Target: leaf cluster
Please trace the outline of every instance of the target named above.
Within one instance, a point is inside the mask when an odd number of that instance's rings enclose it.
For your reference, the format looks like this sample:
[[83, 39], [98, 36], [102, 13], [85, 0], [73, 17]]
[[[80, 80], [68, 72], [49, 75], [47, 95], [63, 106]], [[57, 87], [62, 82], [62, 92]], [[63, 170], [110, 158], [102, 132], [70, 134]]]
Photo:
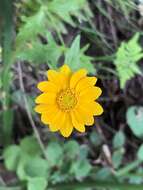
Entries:
[[57, 141], [50, 141], [48, 145], [46, 146], [45, 150], [46, 158], [43, 157], [40, 147], [36, 140], [33, 136], [29, 136], [22, 139], [19, 145], [11, 145], [6, 148], [3, 155], [4, 159], [5, 165], [8, 170], [16, 172], [19, 179], [26, 185], [28, 190], [43, 190], [47, 187], [49, 183], [53, 184], [61, 182], [70, 181], [75, 179], [80, 180], [90, 175], [91, 170], [91, 166], [87, 158], [88, 154], [88, 149], [79, 145], [76, 141], [72, 140], [64, 144]]

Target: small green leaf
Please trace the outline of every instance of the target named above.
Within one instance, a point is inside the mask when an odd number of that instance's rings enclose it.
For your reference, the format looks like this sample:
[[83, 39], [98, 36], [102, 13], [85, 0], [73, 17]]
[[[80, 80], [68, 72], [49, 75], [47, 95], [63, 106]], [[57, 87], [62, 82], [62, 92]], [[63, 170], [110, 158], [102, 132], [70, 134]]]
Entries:
[[85, 144], [86, 145], [81, 145], [80, 147], [79, 154], [79, 158], [82, 160], [86, 159], [88, 155], [89, 151], [89, 146]]
[[116, 54], [116, 58], [114, 62], [115, 65], [119, 76], [120, 82], [121, 89], [122, 88], [124, 88], [127, 81], [128, 80], [135, 76], [135, 74], [142, 74], [137, 64], [138, 61], [142, 58], [143, 58], [143, 52], [141, 47], [138, 42], [139, 38], [139, 33], [136, 33], [130, 41], [125, 43], [126, 42], [121, 43], [121, 45], [118, 49]]
[[101, 168], [100, 170], [96, 172], [95, 178], [98, 179], [102, 180], [109, 179], [110, 178], [111, 180], [111, 172], [110, 168], [106, 167], [105, 168]]
[[35, 137], [33, 136], [28, 136], [30, 137], [26, 137], [21, 141], [20, 146], [22, 150], [23, 151], [32, 156], [35, 156], [41, 154], [41, 150], [40, 146], [37, 141]]
[[94, 131], [94, 133], [93, 131], [90, 135], [90, 140], [92, 144], [96, 147], [100, 146], [102, 144], [102, 140], [103, 140], [100, 134], [96, 134], [98, 133]]
[[22, 159], [20, 163], [19, 164], [17, 172], [18, 175], [21, 180], [28, 180], [29, 178], [42, 177], [47, 177], [48, 175], [48, 171], [49, 167], [46, 160], [43, 159], [39, 157], [35, 157], [31, 159], [30, 156], [29, 157]]
[[142, 138], [143, 136], [143, 107], [133, 106], [128, 109], [126, 114], [127, 122], [134, 135], [135, 135], [140, 138]]
[[44, 10], [41, 6], [39, 10], [37, 10], [36, 14], [35, 14], [30, 17], [23, 16], [22, 19], [24, 23], [22, 27], [21, 27], [19, 32], [16, 38], [16, 45], [17, 49], [18, 49], [25, 45], [26, 42], [30, 40], [35, 39], [36, 36], [37, 38], [37, 34], [43, 32], [44, 30], [45, 14]]
[[34, 178], [30, 178], [28, 181], [28, 190], [45, 190], [47, 186], [47, 179], [40, 177], [36, 177]]
[[121, 165], [123, 157], [124, 151], [124, 150], [125, 149], [121, 148], [117, 150], [113, 153], [112, 158], [112, 162], [113, 164], [115, 169], [119, 168], [120, 164]]
[[36, 158], [36, 157], [32, 159], [27, 163], [26, 163], [25, 167], [25, 171], [28, 176], [33, 177], [46, 177], [47, 175], [48, 168], [48, 164], [47, 161], [39, 157]]
[[19, 161], [18, 166], [16, 170], [16, 173], [19, 179], [22, 180], [27, 180], [29, 177], [25, 171], [25, 166], [29, 161], [30, 163], [31, 158], [32, 157], [24, 152], [21, 152], [21, 156]]
[[143, 161], [143, 144], [142, 144], [139, 149], [137, 153], [138, 159], [142, 161]]
[[80, 36], [77, 36], [74, 40], [70, 48], [67, 52], [65, 58], [65, 63], [69, 65], [73, 70], [75, 70], [79, 69], [80, 65], [80, 56], [79, 58], [80, 50]]
[[124, 146], [125, 142], [125, 136], [123, 132], [124, 131], [119, 130], [121, 131], [118, 131], [115, 135], [113, 139], [113, 145], [115, 149], [118, 148], [119, 148], [123, 146]]
[[83, 68], [87, 69], [88, 72], [92, 74], [95, 74], [96, 71], [91, 61], [92, 61], [93, 58], [89, 56], [85, 55], [85, 51], [88, 49], [88, 45], [87, 45], [81, 49], [80, 48], [80, 36], [78, 35], [74, 40], [70, 48], [65, 51], [65, 64], [68, 64], [72, 69], [73, 70], [75, 71], [81, 68]]
[[79, 179], [85, 177], [87, 177], [89, 174], [91, 170], [91, 166], [88, 161], [89, 160], [83, 159], [85, 160], [77, 160], [75, 163], [74, 161], [71, 167], [71, 171], [70, 172], [74, 174], [78, 180]]
[[72, 159], [76, 157], [79, 153], [80, 146], [79, 145], [76, 141], [72, 140], [67, 142], [64, 144], [64, 151], [67, 157], [67, 158]]
[[63, 150], [61, 146], [56, 142], [50, 142], [48, 145], [47, 150], [46, 148], [46, 152], [48, 159], [49, 162], [48, 163], [52, 166], [56, 166], [60, 164], [61, 164], [61, 163], [63, 156]]
[[8, 147], [7, 147], [4, 152], [3, 157], [4, 155], [4, 159], [5, 165], [8, 170], [15, 171], [17, 168], [20, 157], [21, 152], [20, 148], [16, 145], [12, 145]]
[[94, 68], [94, 64], [92, 64], [93, 58], [85, 54], [86, 50], [88, 49], [89, 45], [87, 45], [83, 47], [80, 51], [80, 68], [84, 68], [87, 69], [88, 72], [94, 75], [95, 75], [96, 71], [95, 66]]

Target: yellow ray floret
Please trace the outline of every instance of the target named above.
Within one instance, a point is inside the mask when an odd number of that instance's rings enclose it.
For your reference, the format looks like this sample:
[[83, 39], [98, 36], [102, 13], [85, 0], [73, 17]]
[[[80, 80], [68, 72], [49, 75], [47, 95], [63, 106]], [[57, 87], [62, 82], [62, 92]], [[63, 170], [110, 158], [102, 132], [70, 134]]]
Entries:
[[67, 65], [63, 65], [58, 71], [52, 70], [48, 70], [47, 74], [48, 78], [48, 81], [43, 81], [38, 83], [37, 88], [43, 93], [37, 97], [35, 101], [38, 105], [35, 107], [35, 111], [41, 114], [41, 120], [44, 124], [49, 125], [49, 129], [54, 132], [59, 131], [65, 137], [69, 137], [74, 129], [82, 133], [85, 132], [85, 124], [90, 126], [94, 124], [94, 116], [102, 115], [103, 111], [102, 106], [96, 101], [102, 92], [99, 87], [95, 86], [97, 79], [96, 77], [88, 77], [86, 69], [81, 69], [73, 73]]

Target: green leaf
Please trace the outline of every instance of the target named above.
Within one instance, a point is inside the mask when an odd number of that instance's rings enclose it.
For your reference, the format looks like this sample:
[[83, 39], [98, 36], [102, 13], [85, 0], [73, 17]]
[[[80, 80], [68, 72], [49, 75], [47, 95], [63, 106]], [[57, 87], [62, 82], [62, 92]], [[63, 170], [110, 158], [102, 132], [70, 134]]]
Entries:
[[46, 152], [48, 159], [48, 163], [52, 166], [56, 166], [60, 164], [61, 164], [61, 163], [63, 156], [63, 150], [61, 146], [56, 142], [50, 142], [48, 145], [48, 146], [45, 151], [46, 151]]
[[101, 136], [101, 135], [94, 131], [94, 133], [93, 131], [90, 135], [90, 140], [92, 144], [96, 147], [100, 146], [101, 145], [103, 140]]
[[71, 17], [73, 16], [79, 19], [80, 20], [86, 20], [85, 14], [86, 16], [87, 14], [90, 18], [92, 15], [92, 14], [88, 6], [88, 4], [86, 0], [74, 0], [70, 1], [64, 0], [53, 0], [47, 2], [48, 11], [49, 23], [50, 27], [51, 27], [55, 30], [60, 32], [65, 33], [67, 32], [63, 22], [65, 22], [73, 26], [75, 26], [75, 23], [73, 18]]
[[67, 142], [64, 144], [64, 151], [67, 157], [67, 158], [72, 159], [74, 159], [79, 153], [80, 148], [79, 144], [75, 141], [73, 140], [71, 140]]
[[49, 167], [46, 160], [43, 159], [39, 157], [33, 157], [32, 160], [30, 156], [28, 157], [23, 158], [25, 159], [21, 159], [21, 160], [18, 167], [17, 174], [21, 180], [28, 180], [29, 178], [42, 177], [47, 177], [48, 175], [48, 171]]
[[41, 154], [41, 150], [40, 146], [37, 141], [35, 137], [33, 136], [28, 136], [30, 137], [25, 137], [21, 142], [20, 144], [21, 150], [25, 152], [31, 156], [41, 155], [39, 154]]
[[95, 178], [98, 179], [103, 180], [107, 179], [111, 179], [111, 172], [110, 168], [106, 167], [105, 168], [101, 168], [100, 170], [96, 172]]
[[51, 69], [56, 69], [57, 64], [59, 59], [62, 54], [62, 47], [57, 44], [51, 34], [47, 32], [46, 36], [47, 38], [48, 43], [46, 44], [42, 44], [39, 40], [35, 40], [29, 43], [28, 43], [16, 53], [18, 55], [16, 55], [19, 60], [26, 60], [34, 64], [38, 64], [47, 63]]
[[75, 71], [81, 68], [85, 68], [90, 73], [95, 74], [96, 71], [92, 63], [91, 64], [92, 58], [90, 56], [86, 56], [85, 53], [85, 52], [88, 48], [88, 45], [84, 47], [81, 50], [80, 47], [80, 36], [78, 35], [74, 40], [70, 48], [65, 51], [65, 64], [69, 65], [72, 69], [73, 70]]
[[89, 146], [85, 144], [80, 146], [79, 154], [79, 158], [83, 160], [87, 158], [89, 151]]
[[28, 181], [28, 190], [45, 190], [47, 186], [47, 179], [40, 177], [36, 177], [34, 178], [30, 178]]
[[143, 180], [142, 175], [143, 177], [143, 168], [141, 167], [140, 167], [135, 171], [137, 172], [135, 172], [131, 175], [129, 180], [131, 184], [132, 183], [137, 184], [142, 184]]
[[19, 179], [22, 180], [27, 180], [29, 177], [25, 171], [25, 166], [29, 161], [30, 163], [31, 157], [30, 155], [25, 153], [26, 152], [21, 152], [21, 154], [18, 164], [16, 171], [16, 173]]
[[[26, 14], [21, 16], [21, 18], [23, 22], [24, 23], [19, 32], [17, 38], [17, 44], [21, 44], [22, 46], [22, 42], [33, 39], [39, 33], [45, 33], [49, 28], [49, 31], [56, 31], [58, 34], [67, 32], [66, 28], [65, 23], [67, 23], [73, 26], [77, 26], [74, 18], [73, 20], [73, 16], [79, 20], [79, 21], [86, 20], [86, 17], [92, 17], [92, 13], [89, 8], [87, 0], [74, 0], [70, 1], [64, 0], [41, 1], [33, 1], [29, 0], [27, 1], [23, 1], [21, 7], [21, 12]], [[30, 7], [30, 11], [28, 13], [28, 11]]]
[[35, 14], [30, 17], [23, 16], [22, 19], [22, 20], [24, 23], [22, 27], [20, 27], [20, 30], [17, 36], [16, 41], [16, 48], [18, 48], [18, 49], [22, 46], [24, 46], [27, 41], [28, 43], [28, 41], [33, 39], [34, 40], [37, 36], [38, 33], [43, 33], [44, 29], [45, 15], [43, 7], [40, 7], [39, 10], [37, 10], [36, 14]]
[[80, 62], [81, 66], [79, 67], [83, 68], [82, 67], [86, 69], [87, 69], [88, 72], [95, 75], [96, 71], [96, 70], [93, 64], [92, 65], [93, 58], [89, 56], [88, 57], [85, 53], [87, 50], [89, 46], [90, 45], [87, 45], [83, 47], [80, 51]]
[[115, 149], [118, 148], [119, 148], [123, 146], [124, 146], [125, 142], [125, 136], [123, 132], [124, 131], [119, 130], [121, 131], [118, 131], [115, 135], [113, 139], [113, 145]]
[[71, 67], [72, 67], [73, 70], [75, 70], [79, 69], [80, 65], [80, 60], [79, 56], [80, 52], [80, 36], [78, 35], [74, 40], [70, 48], [67, 52], [65, 58], [65, 63], [69, 65]]
[[143, 161], [143, 144], [142, 144], [139, 149], [137, 153], [138, 159], [142, 161]]
[[15, 171], [17, 168], [20, 157], [21, 150], [20, 149], [17, 145], [12, 145], [8, 147], [4, 150], [3, 158], [4, 156], [4, 161], [5, 165], [8, 170]]
[[24, 168], [27, 175], [31, 177], [43, 177], [47, 176], [48, 170], [48, 165], [47, 161], [39, 157], [36, 158], [36, 157], [32, 159], [27, 163], [26, 164]]
[[70, 172], [74, 174], [78, 180], [79, 179], [85, 177], [87, 177], [89, 174], [91, 170], [91, 166], [88, 161], [89, 160], [83, 159], [85, 160], [77, 160], [75, 163], [74, 161], [71, 167], [71, 171]]
[[137, 64], [138, 61], [142, 58], [143, 58], [143, 54], [141, 46], [138, 43], [139, 37], [139, 33], [136, 33], [130, 41], [125, 43], [126, 42], [121, 43], [121, 45], [118, 49], [116, 54], [116, 58], [114, 62], [115, 65], [119, 76], [120, 82], [121, 89], [122, 88], [124, 88], [127, 81], [128, 80], [129, 80], [137, 74], [142, 74]]
[[127, 111], [126, 115], [127, 121], [128, 124], [134, 135], [135, 135], [140, 138], [142, 138], [143, 136], [143, 107], [133, 106], [131, 106]]
[[117, 150], [113, 153], [112, 158], [112, 162], [114, 166], [115, 169], [119, 168], [119, 167], [122, 163], [123, 156], [124, 152], [124, 150], [125, 149], [121, 148]]

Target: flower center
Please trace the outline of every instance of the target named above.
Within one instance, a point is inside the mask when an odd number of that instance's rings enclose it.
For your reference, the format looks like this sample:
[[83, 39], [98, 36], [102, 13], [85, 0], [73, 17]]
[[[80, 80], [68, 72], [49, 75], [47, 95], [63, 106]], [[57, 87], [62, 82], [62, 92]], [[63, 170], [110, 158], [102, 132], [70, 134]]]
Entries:
[[57, 102], [61, 110], [65, 111], [69, 111], [75, 107], [77, 103], [77, 99], [74, 93], [68, 88], [69, 89], [63, 90], [58, 94], [57, 98]]

